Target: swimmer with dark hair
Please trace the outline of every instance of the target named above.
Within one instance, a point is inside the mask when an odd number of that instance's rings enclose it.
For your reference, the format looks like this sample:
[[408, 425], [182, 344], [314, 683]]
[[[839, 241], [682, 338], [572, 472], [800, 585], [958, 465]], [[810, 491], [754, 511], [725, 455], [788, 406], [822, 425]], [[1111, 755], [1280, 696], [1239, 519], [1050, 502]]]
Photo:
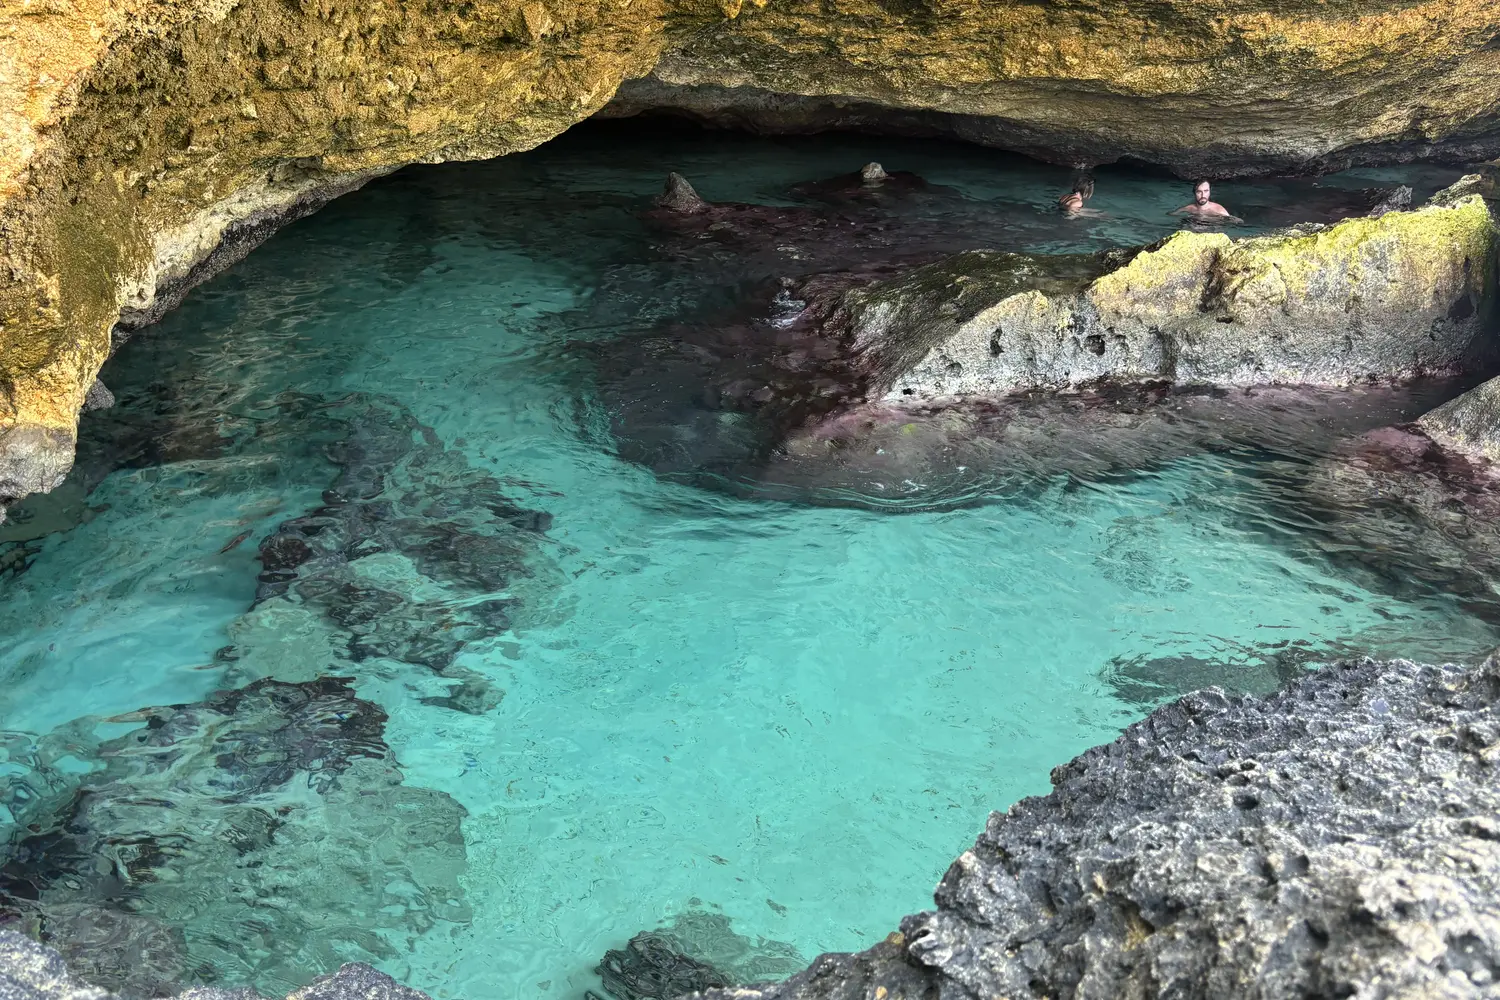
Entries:
[[1081, 175], [1074, 181], [1071, 191], [1058, 199], [1058, 203], [1063, 212], [1070, 215], [1081, 213], [1087, 200], [1091, 198], [1094, 192], [1094, 181], [1089, 175]]
[[1243, 220], [1233, 215], [1222, 205], [1212, 200], [1210, 181], [1200, 180], [1194, 187], [1194, 201], [1170, 212], [1169, 214], [1185, 214], [1200, 220], [1236, 223], [1243, 223]]

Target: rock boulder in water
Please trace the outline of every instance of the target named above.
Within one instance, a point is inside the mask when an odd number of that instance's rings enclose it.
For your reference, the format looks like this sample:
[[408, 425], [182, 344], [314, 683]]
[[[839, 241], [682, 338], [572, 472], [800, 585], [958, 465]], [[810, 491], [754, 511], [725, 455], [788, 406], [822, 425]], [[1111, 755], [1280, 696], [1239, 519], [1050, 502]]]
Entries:
[[1267, 698], [1229, 698], [1212, 688], [1160, 709], [1109, 745], [1096, 748], [1053, 771], [1054, 791], [991, 816], [985, 834], [949, 868], [936, 893], [937, 909], [904, 919], [900, 934], [861, 954], [824, 956], [782, 985], [707, 993], [716, 1000], [821, 1000], [881, 996], [891, 1000], [950, 998], [1106, 998], [1170, 996], [1190, 1000], [1262, 1000], [1316, 996], [1493, 997], [1500, 952], [1500, 798], [1491, 760], [1500, 744], [1500, 664], [1493, 659], [1472, 669], [1367, 661], [1326, 668]]
[[607, 991], [619, 1000], [670, 1000], [707, 989], [734, 985], [727, 975], [708, 964], [681, 952], [668, 940], [650, 932], [642, 932], [631, 939], [626, 948], [607, 952], [597, 970]]
[[1500, 463], [1500, 378], [1490, 380], [1419, 418], [1416, 423], [1433, 441], [1455, 452], [1490, 463]]
[[793, 946], [782, 942], [748, 938], [732, 930], [729, 920], [722, 913], [691, 909], [675, 918], [669, 926], [636, 934], [624, 948], [607, 951], [596, 970], [606, 991], [617, 1000], [672, 1000], [713, 988], [776, 980], [793, 973], [806, 963]]
[[1130, 257], [1048, 258], [983, 251], [964, 254], [844, 293], [827, 333], [846, 338], [893, 400], [919, 400], [952, 395], [996, 395], [1027, 389], [1076, 385], [1099, 379], [1164, 379], [1181, 383], [1346, 385], [1374, 378], [1403, 378], [1466, 369], [1495, 355], [1487, 337], [1494, 312], [1497, 253], [1496, 223], [1479, 195], [1440, 195], [1425, 207], [1237, 240], [1222, 233], [1183, 231]]

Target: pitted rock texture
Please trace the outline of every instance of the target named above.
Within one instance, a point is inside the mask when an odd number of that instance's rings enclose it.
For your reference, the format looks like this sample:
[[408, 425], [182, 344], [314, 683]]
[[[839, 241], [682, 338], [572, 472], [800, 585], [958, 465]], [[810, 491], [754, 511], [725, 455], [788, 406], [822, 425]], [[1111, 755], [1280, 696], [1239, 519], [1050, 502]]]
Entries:
[[1136, 157], [1188, 172], [1260, 172], [1439, 156], [1469, 160], [1500, 152], [1500, 12], [1486, 0], [1315, 0], [1124, 4], [846, 0], [834, 6], [803, 0], [486, 0], [413, 4], [391, 0], [24, 0], [0, 8], [0, 500], [53, 488], [66, 476], [83, 399], [108, 353], [115, 321], [148, 322], [189, 286], [252, 245], [279, 223], [402, 163], [497, 156], [536, 145], [603, 108], [624, 81], [649, 75], [611, 113], [678, 107], [704, 119], [778, 130], [851, 126], [954, 135], [1072, 163]]
[[[0, 1000], [125, 1000], [73, 977], [58, 954], [24, 935], [0, 928]], [[332, 975], [320, 977], [306, 987], [289, 994], [285, 1000], [432, 1000], [426, 994], [404, 986], [363, 963], [347, 963]], [[176, 995], [172, 1000], [263, 1000], [259, 993], [246, 988], [230, 989], [195, 987]]]
[[1074, 386], [1105, 378], [1238, 385], [1273, 384], [1349, 385], [1373, 378], [1401, 378], [1462, 371], [1489, 359], [1496, 294], [1496, 223], [1480, 195], [1440, 196], [1417, 211], [1397, 211], [1237, 240], [1219, 232], [1183, 231], [1132, 256], [1044, 257], [988, 251], [968, 253], [845, 293], [825, 330], [846, 339], [871, 373], [870, 383], [896, 402], [952, 396], [990, 396], [1023, 390]]
[[1500, 666], [1493, 658], [1474, 668], [1366, 661], [1326, 668], [1269, 697], [1228, 698], [1213, 689], [1183, 698], [1053, 772], [1053, 792], [992, 815], [983, 836], [949, 868], [936, 892], [936, 910], [904, 919], [900, 934], [862, 954], [825, 956], [783, 985], [709, 992], [705, 998], [749, 1000], [970, 1000], [976, 998], [1279, 1000], [1289, 997], [1450, 998], [1495, 996], [1500, 968], [1500, 784]]

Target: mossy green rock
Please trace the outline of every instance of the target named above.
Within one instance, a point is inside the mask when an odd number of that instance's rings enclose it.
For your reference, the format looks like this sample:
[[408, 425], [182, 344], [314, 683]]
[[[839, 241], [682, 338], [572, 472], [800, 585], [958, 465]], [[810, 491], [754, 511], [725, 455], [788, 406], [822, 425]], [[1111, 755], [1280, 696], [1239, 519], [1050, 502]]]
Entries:
[[896, 399], [998, 394], [1027, 389], [1064, 387], [1104, 379], [1164, 379], [1183, 383], [1344, 385], [1372, 379], [1396, 379], [1463, 369], [1492, 353], [1497, 247], [1495, 223], [1484, 199], [1472, 193], [1417, 209], [1239, 240], [1221, 233], [1181, 232], [1134, 255], [1042, 258], [990, 253], [965, 254], [848, 294], [841, 315], [854, 342], [880, 376], [876, 385]]

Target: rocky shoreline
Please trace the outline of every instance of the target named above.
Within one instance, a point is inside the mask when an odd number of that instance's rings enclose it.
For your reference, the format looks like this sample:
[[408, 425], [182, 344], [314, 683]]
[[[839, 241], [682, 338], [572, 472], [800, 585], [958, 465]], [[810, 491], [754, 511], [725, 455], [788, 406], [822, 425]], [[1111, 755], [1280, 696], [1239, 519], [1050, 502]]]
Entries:
[[[998, 996], [1104, 998], [1167, 996], [1227, 1000], [1313, 996], [1492, 997], [1500, 970], [1500, 787], [1493, 777], [1500, 748], [1500, 662], [1493, 657], [1475, 666], [1425, 666], [1406, 661], [1341, 663], [1306, 675], [1270, 696], [1228, 697], [1215, 688], [1186, 696], [1052, 772], [1053, 791], [993, 814], [975, 846], [957, 859], [935, 891], [936, 909], [906, 918], [898, 931], [867, 952], [823, 956], [784, 983], [711, 989], [704, 1000], [925, 1000]], [[111, 1000], [69, 976], [57, 955], [12, 932], [0, 931], [0, 1000]], [[290, 996], [288, 1000], [422, 1000], [427, 994], [404, 988], [366, 966], [352, 965]], [[656, 954], [645, 940], [632, 957], [677, 969], [677, 983], [733, 983], [692, 955]], [[178, 1000], [258, 1000], [250, 991], [196, 988]]]

